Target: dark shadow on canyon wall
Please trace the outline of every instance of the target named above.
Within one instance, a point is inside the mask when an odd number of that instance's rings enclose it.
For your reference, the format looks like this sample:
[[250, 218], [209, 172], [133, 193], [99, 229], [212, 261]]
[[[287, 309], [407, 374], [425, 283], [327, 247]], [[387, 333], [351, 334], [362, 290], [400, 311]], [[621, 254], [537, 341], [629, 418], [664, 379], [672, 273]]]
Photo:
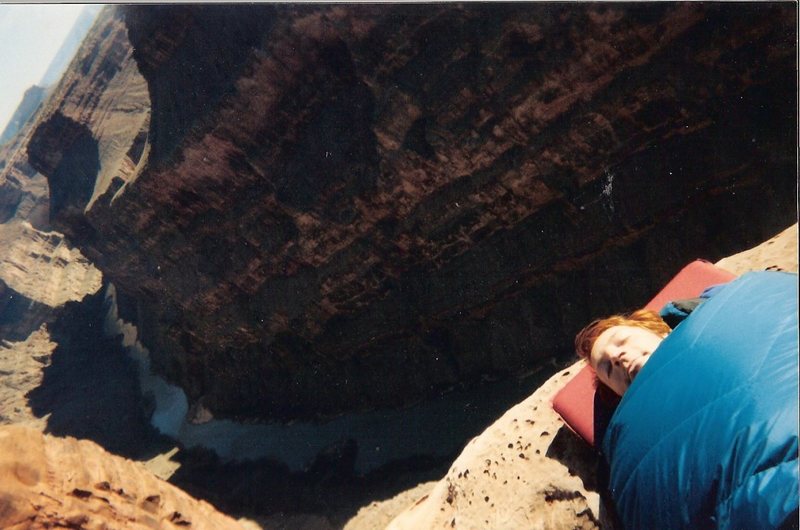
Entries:
[[60, 113], [55, 113], [35, 130], [28, 147], [29, 162], [35, 169], [48, 177], [50, 189], [50, 210], [52, 218], [58, 216], [66, 207], [77, 208], [85, 206], [91, 197], [100, 168], [100, 160], [98, 144], [89, 128]]
[[[125, 8], [126, 25], [153, 104], [152, 138], [157, 161], [112, 208], [97, 208], [87, 216], [101, 234], [96, 242], [78, 242], [104, 256], [104, 272], [141, 304], [140, 330], [152, 353], [155, 367], [219, 416], [287, 419], [331, 415], [371, 406], [390, 407], [431, 396], [453, 385], [528, 371], [558, 350], [582, 324], [600, 314], [637, 307], [686, 262], [699, 257], [715, 260], [768, 238], [794, 221], [795, 148], [796, 79], [789, 10], [777, 6], [671, 5], [501, 5], [495, 6], [347, 6], [258, 6], [237, 12], [214, 8]], [[192, 147], [219, 149], [213, 175], [189, 181], [187, 174], [208, 172]], [[150, 231], [133, 229], [138, 215], [153, 220]], [[219, 143], [197, 144], [203, 133], [213, 130]], [[232, 40], [218, 15], [242, 31]], [[236, 48], [242, 54], [228, 67], [221, 61]], [[167, 181], [175, 191], [169, 197], [160, 190]], [[194, 78], [205, 68], [213, 73], [206, 79]], [[129, 239], [144, 242], [131, 253]]]
[[25, 339], [43, 323], [47, 320], [52, 310], [44, 304], [35, 301], [19, 293], [0, 280], [0, 340], [15, 341], [20, 341]]
[[102, 288], [97, 294], [88, 296], [81, 302], [68, 302], [48, 327], [52, 340], [58, 344], [51, 357], [51, 364], [44, 369], [41, 385], [26, 395], [34, 415], [41, 417], [48, 415], [46, 432], [59, 436], [70, 436], [94, 441], [112, 453], [139, 460], [148, 458], [170, 447], [149, 424], [146, 413], [147, 405], [141, 397], [136, 366], [122, 348], [119, 337], [106, 337], [103, 331], [103, 318], [106, 310]]
[[182, 451], [175, 458], [182, 465], [169, 481], [193, 496], [208, 501], [225, 513], [251, 517], [285, 514], [315, 514], [328, 518], [334, 527], [341, 527], [363, 507], [374, 501], [386, 499], [426, 481], [437, 480], [444, 475], [456, 454], [436, 458], [418, 457], [392, 463], [366, 475], [357, 475], [353, 469], [355, 447], [351, 441], [346, 441], [320, 455], [308, 469], [302, 472], [292, 472], [283, 465], [266, 460], [259, 460], [224, 464], [210, 452], [199, 450]]
[[0, 184], [0, 224], [5, 223], [12, 219], [15, 215], [18, 207], [25, 195], [23, 190], [17, 187], [10, 186], [7, 181]]
[[358, 469], [359, 457], [376, 449], [362, 440], [381, 438], [358, 422], [342, 427], [339, 440], [324, 449], [299, 472], [281, 463], [266, 458], [239, 462], [224, 462], [210, 451], [202, 449], [182, 449], [173, 459], [182, 465], [170, 479], [172, 483], [196, 497], [207, 500], [227, 513], [255, 517], [312, 514], [327, 518], [333, 527], [341, 527], [363, 507], [373, 502], [388, 499], [423, 482], [440, 479], [469, 440], [482, 432], [507, 410], [530, 394], [548, 378], [549, 370], [543, 369], [522, 379], [487, 381], [477, 387], [454, 389], [446, 395], [424, 401], [400, 411], [377, 411], [384, 421], [371, 423], [369, 428], [387, 432], [409, 431], [414, 434], [404, 439], [404, 456], [391, 455], [392, 448], [379, 447], [384, 463], [365, 472]]
[[[152, 120], [149, 133], [151, 146], [150, 163], [157, 164], [172, 155], [180, 142], [191, 129], [202, 126], [208, 111], [235, 88], [233, 81], [251, 58], [245, 51], [259, 47], [274, 21], [274, 6], [240, 4], [235, 7], [222, 5], [207, 5], [200, 9], [178, 10], [168, 5], [152, 5], [142, 10], [132, 6], [125, 10], [124, 16], [131, 41], [142, 44], [133, 50], [141, 72], [146, 76], [161, 69], [172, 73], [167, 78], [151, 83], [149, 87], [152, 105]], [[165, 46], [175, 53], [156, 54], [158, 46]], [[218, 29], [211, 34], [202, 30], [210, 25]], [[200, 50], [214, 50], [210, 53], [196, 53]], [[183, 42], [190, 46], [176, 46]]]

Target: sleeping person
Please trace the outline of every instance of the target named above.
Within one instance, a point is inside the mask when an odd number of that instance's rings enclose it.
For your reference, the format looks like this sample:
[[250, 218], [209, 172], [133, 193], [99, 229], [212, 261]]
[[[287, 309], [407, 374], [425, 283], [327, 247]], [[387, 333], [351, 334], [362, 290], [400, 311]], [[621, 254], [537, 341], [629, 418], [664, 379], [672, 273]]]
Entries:
[[655, 312], [648, 310], [639, 310], [627, 315], [617, 315], [593, 321], [577, 334], [575, 341], [576, 353], [588, 362], [593, 369], [599, 382], [605, 385], [621, 397], [652, 354], [671, 330], [665, 321]]
[[674, 328], [691, 314], [700, 304], [714, 296], [726, 284], [718, 284], [705, 289], [699, 297], [690, 299], [673, 301], [664, 306], [659, 313], [644, 309], [625, 315], [615, 315], [591, 322], [578, 333], [575, 340], [575, 349], [578, 356], [586, 360], [594, 370], [598, 382], [603, 384], [619, 396], [622, 396], [638, 373], [661, 342]]
[[641, 311], [594, 321], [576, 336], [576, 350], [595, 370], [598, 381], [622, 397], [603, 437], [601, 449], [609, 468], [608, 488], [624, 528], [796, 528], [798, 523], [798, 339], [798, 283], [796, 274], [764, 272], [750, 273], [706, 293], [702, 300], [670, 305], [660, 313]]

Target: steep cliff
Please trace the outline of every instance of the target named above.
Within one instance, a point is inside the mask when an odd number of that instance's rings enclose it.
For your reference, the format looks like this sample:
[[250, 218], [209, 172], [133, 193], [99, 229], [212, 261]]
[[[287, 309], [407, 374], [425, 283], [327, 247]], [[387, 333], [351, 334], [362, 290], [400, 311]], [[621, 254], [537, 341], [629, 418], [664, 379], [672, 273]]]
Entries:
[[106, 12], [107, 26], [73, 63], [70, 88], [37, 128], [28, 150], [31, 163], [50, 179], [52, 219], [114, 283], [135, 320], [155, 367], [216, 415], [288, 418], [407, 403], [456, 385], [527, 370], [564, 351], [565, 340], [590, 316], [636, 305], [687, 260], [699, 256], [715, 259], [763, 239], [794, 219], [796, 122], [795, 45], [796, 8], [785, 4], [555, 4], [449, 5], [381, 5], [129, 6]]
[[19, 134], [10, 141], [0, 147], [0, 224], [6, 224], [15, 220], [24, 220], [38, 228], [47, 228], [49, 224], [49, 199], [48, 184], [46, 178], [35, 170], [28, 162], [26, 154], [27, 142], [27, 134], [34, 123], [28, 123]]
[[[50, 218], [63, 220], [58, 227], [71, 229], [66, 233], [77, 241], [89, 227], [79, 221], [84, 209], [104, 194], [107, 200], [132, 178], [143, 153], [149, 124], [150, 104], [146, 85], [132, 57], [132, 50], [125, 26], [115, 8], [105, 8], [100, 14], [42, 112], [26, 146], [28, 162], [38, 171], [46, 175], [49, 182]], [[71, 233], [77, 230], [81, 235]]]

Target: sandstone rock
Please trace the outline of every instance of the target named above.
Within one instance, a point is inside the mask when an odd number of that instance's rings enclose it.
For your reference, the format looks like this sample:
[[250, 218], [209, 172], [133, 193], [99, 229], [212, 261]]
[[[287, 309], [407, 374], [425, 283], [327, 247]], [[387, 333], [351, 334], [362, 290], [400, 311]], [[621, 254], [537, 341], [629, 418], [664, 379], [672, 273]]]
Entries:
[[217, 417], [297, 418], [409, 403], [452, 386], [527, 371], [563, 352], [565, 341], [589, 316], [636, 305], [694, 256], [715, 259], [762, 240], [795, 219], [795, 116], [784, 109], [796, 107], [794, 19], [789, 5], [712, 4], [448, 5], [384, 5], [130, 6], [107, 12], [87, 41], [57, 101], [46, 110], [28, 148], [31, 163], [50, 178], [54, 222], [114, 284], [135, 310], [141, 341], [151, 351], [153, 366]]
[[719, 260], [716, 265], [738, 275], [749, 271], [766, 270], [770, 268], [798, 273], [798, 224], [794, 224], [763, 243], [753, 248]]
[[80, 252], [65, 241], [62, 234], [52, 231], [37, 230], [26, 221], [17, 220], [0, 225], [0, 244], [4, 248], [0, 258], [0, 279], [17, 292], [31, 300], [51, 308], [59, 306], [68, 301], [78, 301], [88, 294], [93, 294], [99, 290], [102, 282], [102, 274]]
[[193, 498], [171, 485], [156, 478], [140, 465], [108, 453], [91, 441], [55, 438], [22, 426], [0, 426], [0, 527], [9, 530], [21, 530], [60, 527], [90, 530], [108, 528], [143, 529], [189, 528], [231, 530], [243, 527], [236, 521], [216, 511], [213, 506]]
[[57, 345], [52, 341], [47, 329], [43, 326], [29, 334], [26, 339], [15, 343], [4, 339], [0, 344], [0, 373], [2, 377], [0, 381], [0, 424], [26, 424], [44, 432], [46, 425], [46, 418], [36, 417], [31, 409], [26, 396], [28, 392], [41, 384], [43, 369], [50, 364], [51, 356], [53, 351]]
[[508, 411], [483, 433], [469, 442], [443, 479], [422, 495], [387, 526], [387, 530], [427, 528], [502, 528], [507, 530], [529, 528], [597, 528], [608, 524], [602, 511], [595, 477], [597, 456], [564, 426], [550, 406], [551, 398], [582, 365], [576, 364], [554, 375], [528, 398]]

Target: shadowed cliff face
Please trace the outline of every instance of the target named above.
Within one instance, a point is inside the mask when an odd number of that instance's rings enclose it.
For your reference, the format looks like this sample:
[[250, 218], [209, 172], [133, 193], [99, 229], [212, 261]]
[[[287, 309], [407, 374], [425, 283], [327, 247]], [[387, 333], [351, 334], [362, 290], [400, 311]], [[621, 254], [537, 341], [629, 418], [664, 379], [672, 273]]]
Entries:
[[[54, 218], [118, 288], [123, 302], [135, 311], [142, 342], [150, 348], [155, 366], [216, 414], [287, 418], [404, 403], [483, 376], [519, 373], [567, 351], [575, 329], [598, 314], [637, 306], [686, 261], [700, 256], [713, 260], [766, 238], [793, 220], [795, 179], [795, 8], [789, 5], [600, 5], [250, 6], [122, 7], [133, 59], [146, 82], [151, 108], [147, 141], [135, 126], [126, 146], [133, 168], [99, 194], [82, 215]], [[73, 206], [86, 207], [50, 172], [51, 192]], [[128, 55], [112, 51], [86, 59], [87, 72], [99, 63]], [[96, 138], [101, 128], [97, 119], [83, 121]], [[42, 126], [42, 137], [58, 134]]]
[[50, 186], [50, 208], [51, 216], [66, 215], [63, 210], [70, 207], [82, 210], [90, 200], [100, 165], [98, 145], [89, 128], [59, 113], [56, 113], [36, 129], [29, 145], [30, 158], [29, 163], [39, 171], [47, 175]]

